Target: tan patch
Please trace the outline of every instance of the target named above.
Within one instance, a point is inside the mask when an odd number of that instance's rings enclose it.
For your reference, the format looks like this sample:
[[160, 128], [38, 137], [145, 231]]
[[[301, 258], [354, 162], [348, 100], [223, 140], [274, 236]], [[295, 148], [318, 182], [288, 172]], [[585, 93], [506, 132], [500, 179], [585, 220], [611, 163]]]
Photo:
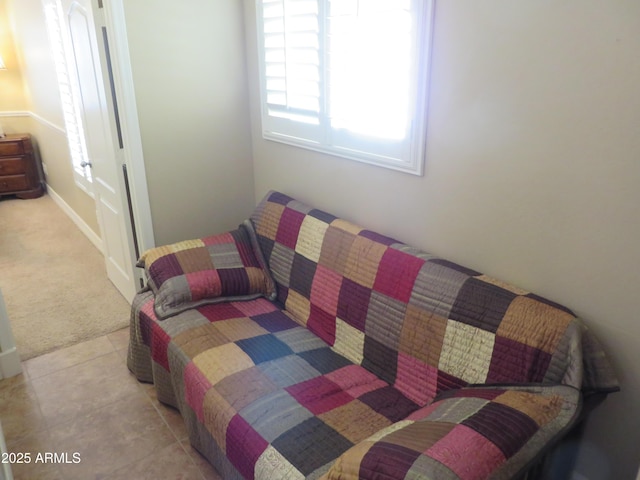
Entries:
[[316, 263], [319, 261], [324, 237], [328, 228], [328, 224], [314, 217], [306, 215], [301, 225], [295, 249], [296, 252], [311, 260]]
[[284, 205], [267, 202], [265, 205], [256, 227], [256, 233], [272, 240], [275, 240], [281, 217], [285, 209]]
[[407, 308], [400, 336], [399, 350], [406, 354], [434, 367], [438, 367], [447, 325], [447, 320], [437, 315], [425, 311], [409, 304]]
[[295, 291], [290, 289], [284, 306], [292, 319], [305, 327], [310, 315], [310, 301]]
[[544, 396], [520, 391], [508, 391], [495, 398], [493, 401], [513, 408], [523, 413], [533, 419], [539, 426], [543, 426], [556, 417], [562, 407], [563, 399], [557, 395]]
[[322, 420], [352, 442], [357, 443], [363, 440], [379, 430], [388, 426], [392, 423], [389, 420], [358, 400], [354, 400], [345, 405], [339, 407], [319, 415]]
[[235, 342], [242, 339], [251, 338], [269, 333], [268, 331], [249, 318], [241, 317], [215, 322], [216, 327], [228, 338], [232, 341]]
[[351, 247], [345, 267], [344, 272], [344, 276], [368, 288], [372, 288], [374, 284], [381, 258], [387, 250], [387, 246], [363, 237], [356, 237]]
[[236, 410], [213, 388], [208, 390], [203, 401], [204, 425], [211, 434], [222, 451], [226, 451], [226, 434], [229, 423], [236, 414]]
[[495, 340], [495, 336], [490, 332], [456, 321], [448, 320], [440, 358], [438, 368], [443, 371], [468, 383], [485, 383], [491, 362]]
[[184, 331], [176, 336], [172, 340], [189, 358], [193, 358], [205, 351], [212, 348], [229, 343], [231, 340], [226, 336], [213, 324], [207, 324]]
[[364, 333], [345, 322], [339, 318], [336, 318], [336, 327], [335, 342], [333, 348], [336, 352], [344, 356], [359, 366], [363, 360], [363, 356], [365, 337]]
[[279, 388], [264, 375], [258, 367], [253, 367], [231, 375], [218, 383], [215, 388], [236, 411], [240, 411], [245, 407], [249, 405], [256, 400], [265, 396]]
[[235, 343], [229, 343], [205, 351], [193, 358], [193, 362], [212, 385], [215, 385], [221, 380], [230, 375], [254, 366], [254, 364], [250, 357]]
[[175, 256], [182, 269], [185, 274], [195, 272], [206, 270], [211, 270], [214, 268], [209, 251], [205, 248], [193, 248], [176, 252]]
[[359, 473], [362, 460], [364, 458], [375, 443], [372, 441], [363, 441], [353, 446], [338, 458], [325, 477], [321, 477], [321, 480], [351, 480], [358, 480], [360, 477]]
[[567, 326], [575, 319], [572, 315], [566, 312], [528, 297], [517, 297], [512, 302], [506, 312], [496, 334], [546, 352], [551, 354], [555, 351], [559, 341], [565, 333]]
[[326, 231], [318, 263], [323, 266], [336, 272], [342, 275], [346, 264], [351, 246], [356, 238], [354, 234], [334, 227], [332, 225]]

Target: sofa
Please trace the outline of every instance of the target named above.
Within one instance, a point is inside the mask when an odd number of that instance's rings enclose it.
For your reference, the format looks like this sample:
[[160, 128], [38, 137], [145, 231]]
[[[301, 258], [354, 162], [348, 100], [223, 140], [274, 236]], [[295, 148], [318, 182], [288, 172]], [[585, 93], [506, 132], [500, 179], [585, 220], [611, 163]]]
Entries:
[[191, 444], [227, 479], [500, 479], [533, 477], [570, 463], [559, 442], [575, 431], [595, 401], [620, 388], [606, 355], [586, 325], [566, 307], [481, 273], [430, 254], [307, 205], [274, 190], [261, 201], [249, 219], [233, 231], [150, 249], [139, 260], [149, 282], [132, 303], [128, 367], [141, 382], [154, 382], [159, 401], [177, 408], [183, 417]]

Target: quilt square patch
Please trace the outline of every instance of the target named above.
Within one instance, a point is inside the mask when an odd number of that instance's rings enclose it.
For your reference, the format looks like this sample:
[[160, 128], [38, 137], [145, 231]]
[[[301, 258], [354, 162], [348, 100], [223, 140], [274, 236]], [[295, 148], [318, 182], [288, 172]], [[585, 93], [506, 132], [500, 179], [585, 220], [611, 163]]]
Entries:
[[343, 277], [334, 271], [320, 265], [318, 265], [316, 269], [311, 289], [310, 298], [311, 302], [335, 317], [337, 314], [338, 302], [341, 290], [342, 281]]
[[534, 420], [521, 412], [502, 404], [491, 402], [475, 414], [461, 423], [465, 425], [479, 433], [500, 449], [506, 458], [509, 458], [517, 452], [529, 439], [534, 433], [538, 431], [538, 426]]
[[287, 207], [282, 213], [275, 239], [277, 243], [279, 243], [293, 250], [295, 250], [296, 245], [300, 228], [305, 217], [304, 213], [299, 212]]
[[365, 439], [374, 433], [390, 425], [390, 421], [385, 417], [376, 412], [368, 406], [357, 400], [354, 400], [348, 403], [321, 414], [319, 416], [325, 423], [333, 428], [350, 441], [355, 444]]
[[290, 280], [290, 289], [295, 289], [300, 294], [306, 298], [310, 298], [312, 286], [317, 264], [295, 252], [291, 269]]
[[306, 360], [309, 364], [319, 371], [324, 375], [352, 364], [347, 359], [332, 350], [328, 347], [314, 350], [305, 351], [300, 353], [299, 356]]
[[[461, 480], [480, 480], [485, 478], [504, 462], [505, 458], [501, 451], [489, 440], [473, 430], [463, 425], [457, 425], [450, 433], [425, 452], [426, 454], [446, 465], [459, 476]], [[469, 455], [469, 448], [473, 448], [474, 455]]]
[[375, 411], [386, 417], [393, 423], [405, 419], [411, 413], [416, 410], [419, 406], [410, 400], [393, 387], [388, 386], [365, 394], [359, 397], [359, 400], [369, 406]]
[[528, 297], [519, 297], [514, 300], [505, 313], [505, 317], [497, 332], [501, 336], [549, 353], [554, 352], [567, 327], [575, 318], [566, 311]]
[[373, 286], [374, 290], [404, 303], [409, 302], [416, 277], [425, 261], [418, 257], [403, 252], [394, 248], [388, 248], [384, 253], [380, 261], [375, 282]]
[[257, 367], [253, 367], [228, 376], [216, 384], [215, 388], [220, 395], [238, 412], [256, 400], [277, 390], [278, 386], [274, 383]]
[[227, 337], [212, 323], [208, 323], [185, 331], [177, 335], [173, 338], [173, 342], [182, 350], [187, 357], [193, 358], [204, 351], [230, 342], [231, 340]]
[[336, 458], [354, 444], [317, 418], [313, 417], [291, 429], [272, 442], [273, 447], [305, 476], [310, 474]]
[[296, 252], [316, 263], [319, 261], [324, 235], [329, 226], [328, 224], [321, 220], [307, 214], [302, 222], [297, 240], [295, 248]]
[[307, 321], [307, 328], [314, 333], [329, 345], [333, 345], [336, 337], [336, 318], [312, 303], [310, 307], [309, 317]]
[[285, 204], [281, 204], [270, 201], [264, 204], [261, 213], [259, 221], [256, 224], [256, 233], [259, 235], [272, 240], [276, 239], [279, 224], [282, 215], [285, 209]]
[[244, 317], [239, 317], [217, 322], [214, 324], [216, 329], [220, 332], [227, 338], [234, 342], [245, 339], [264, 335], [269, 332], [254, 322], [250, 318]]
[[305, 476], [300, 472], [284, 457], [272, 446], [270, 444], [257, 461], [255, 467], [255, 471], [260, 473], [263, 478], [274, 479], [278, 478], [290, 480], [305, 480]]
[[369, 336], [366, 335], [364, 345], [364, 357], [361, 365], [375, 374], [384, 381], [391, 385], [395, 383], [397, 372], [397, 360], [398, 354], [397, 350], [392, 349]]
[[244, 408], [238, 412], [267, 441], [272, 442], [281, 435], [301, 423], [311, 418], [313, 414], [294, 399], [288, 392], [279, 389], [268, 394], [261, 396]]
[[290, 393], [300, 404], [316, 415], [326, 412], [352, 401], [353, 398], [324, 376], [320, 376], [286, 388], [286, 391]]
[[372, 446], [362, 459], [360, 466], [360, 471], [364, 474], [361, 478], [373, 479], [373, 478], [396, 479], [412, 478], [407, 476], [411, 467], [422, 453], [400, 445], [388, 444], [383, 441], [377, 443]]
[[449, 320], [447, 324], [439, 365], [439, 369], [468, 383], [485, 383], [490, 365], [493, 351], [495, 335], [485, 330], [466, 324], [455, 321]]
[[551, 355], [545, 351], [498, 335], [496, 335], [493, 355], [487, 379], [487, 383], [512, 383], [516, 382], [529, 383], [539, 383], [543, 381], [551, 361]]
[[417, 307], [422, 311], [431, 313], [439, 317], [447, 319], [450, 317], [451, 311], [456, 300], [463, 285], [470, 277], [463, 273], [438, 263], [433, 260], [428, 260], [421, 268], [417, 275], [409, 302], [411, 306]]
[[293, 354], [292, 350], [288, 346], [271, 334], [258, 336], [237, 341], [236, 343], [252, 360], [256, 364], [262, 363], [268, 361]]
[[373, 288], [381, 259], [388, 247], [358, 235], [351, 246], [344, 271], [344, 276], [354, 281], [367, 288]]
[[394, 351], [398, 350], [399, 339], [407, 306], [407, 304], [380, 293], [373, 291], [371, 297], [367, 314], [365, 326], [365, 332], [367, 336], [372, 338]]
[[336, 227], [337, 220], [327, 228], [324, 236], [323, 243], [318, 263], [324, 267], [336, 272], [338, 275], [343, 275], [345, 266], [347, 262], [349, 253], [352, 245], [356, 237], [355, 233], [349, 232]]
[[434, 314], [426, 312], [410, 304], [408, 304], [402, 326], [398, 348], [399, 351], [407, 355], [414, 357], [422, 362], [437, 368], [438, 367], [447, 324], [447, 320]]
[[353, 398], [357, 398], [367, 392], [388, 386], [388, 385], [379, 379], [373, 374], [360, 366], [354, 365], [350, 365], [334, 371], [325, 375], [325, 377], [340, 387], [344, 391], [350, 394]]
[[280, 331], [273, 333], [276, 337], [287, 345], [293, 352], [298, 353], [327, 347], [326, 343], [310, 332], [305, 328], [296, 324], [295, 328]]
[[461, 288], [453, 307], [449, 318], [464, 324], [470, 325], [490, 332], [495, 333], [500, 325], [506, 312], [510, 305], [517, 295], [509, 291], [474, 278], [469, 278]]
[[267, 441], [260, 436], [240, 415], [235, 415], [230, 422], [227, 429], [226, 442], [226, 455], [229, 460], [240, 473], [247, 479], [254, 479], [254, 469], [255, 465], [262, 454], [266, 449], [268, 445]]
[[285, 388], [308, 380], [320, 376], [320, 372], [299, 356], [291, 355], [257, 365], [270, 380], [281, 388]]
[[239, 346], [234, 343], [230, 343], [206, 350], [193, 358], [193, 362], [200, 371], [203, 372], [210, 384], [215, 385], [221, 380], [228, 376], [243, 370], [253, 367], [254, 363], [251, 359]]
[[277, 310], [272, 312], [258, 315], [252, 317], [252, 320], [268, 332], [274, 333], [300, 327], [297, 323], [292, 320], [280, 310]]
[[355, 364], [360, 365], [364, 357], [364, 351], [365, 333], [355, 328], [338, 318], [336, 318], [336, 338], [333, 346], [334, 350], [348, 359]]
[[353, 327], [363, 332], [365, 331], [365, 326], [369, 303], [372, 292], [370, 288], [365, 287], [347, 278], [344, 278], [341, 285], [337, 309], [337, 316]]
[[437, 368], [431, 366], [401, 352], [398, 355], [397, 379], [394, 386], [406, 396], [417, 404], [423, 406], [435, 398], [437, 391], [437, 384], [438, 372]]

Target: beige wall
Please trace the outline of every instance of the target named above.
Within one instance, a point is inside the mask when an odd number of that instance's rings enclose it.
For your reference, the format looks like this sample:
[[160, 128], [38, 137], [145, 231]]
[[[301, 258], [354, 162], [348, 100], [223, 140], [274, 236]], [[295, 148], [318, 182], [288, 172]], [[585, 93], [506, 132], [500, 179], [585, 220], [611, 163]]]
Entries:
[[[26, 107], [26, 101], [24, 92], [22, 75], [20, 70], [8, 13], [5, 0], [0, 0], [0, 55], [8, 69], [0, 72], [0, 114], [6, 114], [7, 112], [24, 110]], [[0, 123], [5, 124], [4, 118], [0, 116]], [[5, 131], [10, 129], [5, 125]]]
[[[587, 0], [519, 2], [492, 0], [483, 2], [437, 1], [434, 37], [425, 176], [417, 177], [308, 152], [261, 139], [255, 67], [250, 70], [252, 102], [254, 173], [257, 199], [269, 189], [279, 189], [304, 201], [450, 259], [521, 286], [570, 306], [595, 330], [611, 354], [622, 381], [623, 392], [613, 396], [591, 417], [579, 469], [588, 479], [634, 478], [640, 457], [640, 319], [637, 306], [640, 272], [640, 5], [636, 0]], [[250, 67], [256, 63], [253, 1], [245, 0]]]
[[[11, 20], [15, 43], [15, 60], [10, 67], [23, 83], [22, 89], [23, 99], [22, 104], [12, 107], [31, 116], [23, 117], [0, 118], [6, 131], [32, 133], [46, 172], [46, 181], [49, 188], [61, 198], [95, 234], [99, 236], [99, 228], [93, 199], [76, 186], [73, 176], [57, 82], [55, 68], [52, 58], [42, 8], [41, 0], [0, 0], [0, 14], [2, 8], [6, 8], [7, 18]], [[7, 107], [9, 95], [0, 89], [0, 113]], [[16, 81], [16, 91], [20, 90]]]
[[156, 243], [161, 244], [210, 234], [234, 228], [249, 215], [255, 204], [251, 155], [251, 146], [244, 60], [244, 39], [242, 2], [235, 0], [193, 0], [187, 3], [170, 0], [140, 0], [125, 3], [127, 30]]

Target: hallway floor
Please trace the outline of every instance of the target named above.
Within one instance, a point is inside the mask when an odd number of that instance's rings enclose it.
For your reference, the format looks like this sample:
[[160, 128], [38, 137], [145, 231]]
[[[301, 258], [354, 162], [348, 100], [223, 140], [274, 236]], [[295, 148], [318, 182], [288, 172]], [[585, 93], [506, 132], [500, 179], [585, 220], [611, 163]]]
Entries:
[[[126, 368], [126, 357], [129, 332], [128, 328], [109, 334], [23, 362], [23, 374], [0, 381], [0, 419], [9, 451], [31, 462], [11, 464], [15, 480], [126, 479], [169, 479], [220, 480], [221, 476], [190, 446], [182, 419], [177, 410], [160, 404], [151, 385], [139, 383]], [[55, 452], [58, 462], [43, 462], [51, 459]]]

